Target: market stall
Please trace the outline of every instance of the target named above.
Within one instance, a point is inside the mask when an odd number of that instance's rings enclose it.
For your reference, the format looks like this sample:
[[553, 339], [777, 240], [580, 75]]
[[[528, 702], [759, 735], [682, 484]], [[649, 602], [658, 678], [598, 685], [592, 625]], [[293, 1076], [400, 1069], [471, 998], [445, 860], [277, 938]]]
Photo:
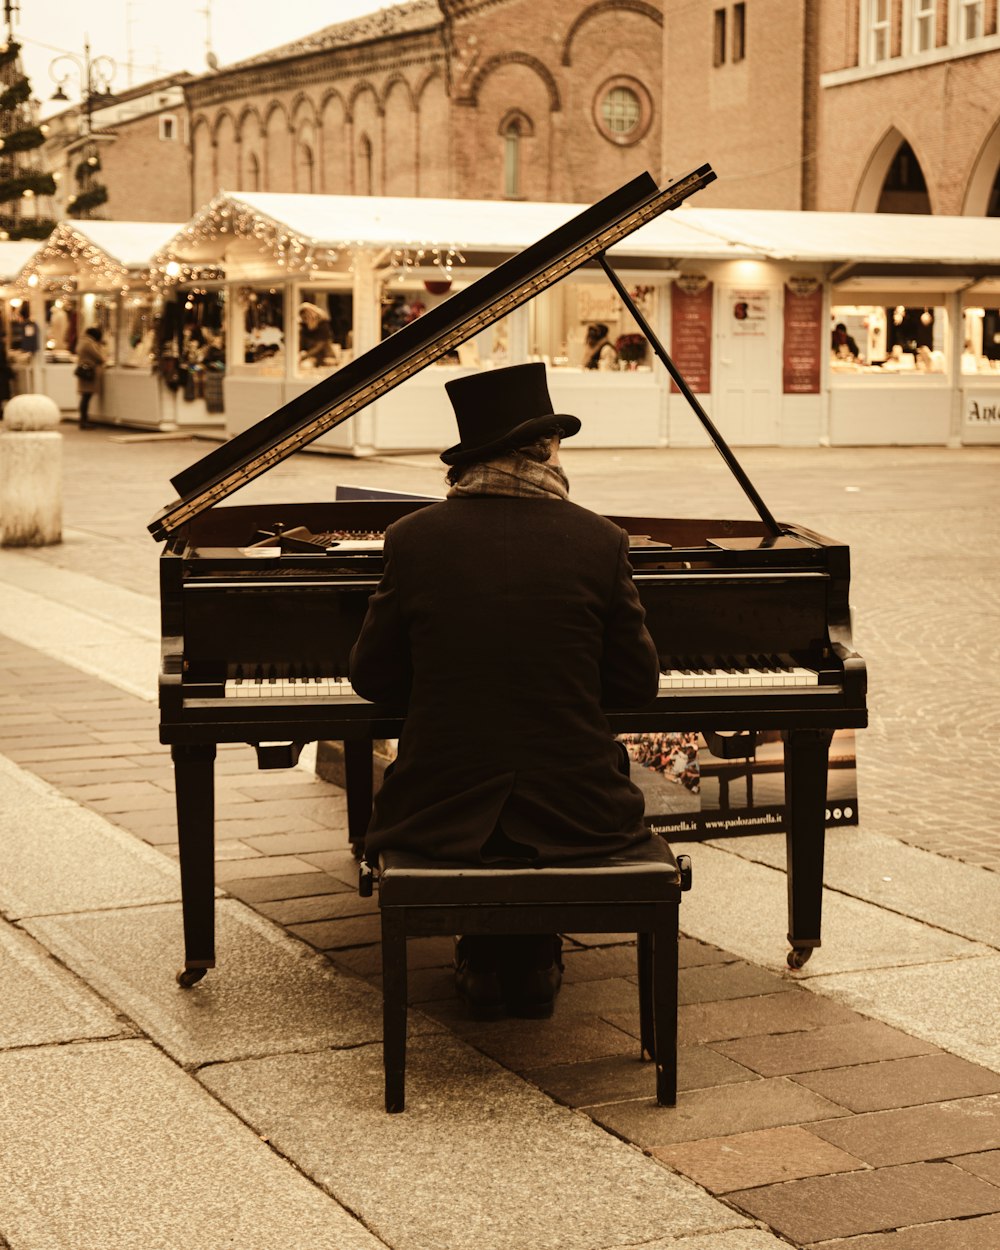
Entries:
[[[609, 259], [729, 443], [739, 446], [984, 441], [995, 437], [993, 386], [1000, 336], [991, 281], [1000, 281], [1000, 222], [993, 219], [701, 209], [688, 205], [655, 219], [611, 249]], [[216, 394], [228, 434], [236, 434], [278, 409], [409, 321], [421, 315], [571, 218], [580, 206], [510, 201], [488, 202], [223, 192], [172, 238], [155, 258], [154, 277], [197, 324], [211, 300], [213, 322], [202, 334], [216, 358]], [[438, 449], [452, 436], [452, 416], [442, 382], [460, 373], [538, 359], [547, 363], [554, 404], [584, 420], [575, 446], [702, 445], [707, 437], [598, 266], [581, 268], [319, 439], [320, 446], [354, 455]]]
[[[168, 243], [156, 259], [156, 273], [182, 291], [203, 281], [207, 269], [222, 273], [226, 303], [225, 426], [234, 435], [285, 404], [406, 323], [423, 314], [573, 216], [578, 205], [243, 193], [219, 195]], [[577, 446], [659, 445], [667, 438], [668, 394], [651, 349], [597, 267], [578, 271], [385, 396], [321, 439], [319, 445], [353, 454], [440, 448], [452, 436], [453, 419], [443, 385], [448, 376], [540, 358], [549, 365], [552, 401], [585, 419]], [[610, 252], [614, 263], [657, 332], [667, 335], [672, 288], [679, 258], [752, 256], [756, 253], [689, 227], [676, 212], [648, 225]]]
[[9, 380], [12, 393], [28, 393], [36, 390], [35, 371], [37, 341], [29, 329], [27, 336], [24, 331], [26, 322], [30, 322], [32, 314], [30, 304], [16, 286], [15, 281], [19, 272], [39, 247], [38, 240], [17, 240], [1, 239], [0, 244], [0, 331], [6, 364], [10, 371]]
[[163, 301], [150, 282], [150, 258], [178, 228], [176, 224], [84, 220], [60, 223], [44, 243], [32, 245], [32, 253], [17, 273], [15, 286], [23, 307], [29, 307], [39, 329], [40, 343], [36, 373], [36, 388], [53, 398], [67, 414], [77, 408], [76, 353], [80, 336], [90, 329], [100, 330], [101, 344], [107, 363], [89, 415], [99, 423], [160, 430], [173, 428], [176, 422], [174, 398], [159, 374]]
[[825, 435], [834, 445], [951, 444], [1000, 441], [1000, 219], [912, 215], [693, 209], [691, 214], [701, 226], [762, 250], [772, 265], [818, 266], [825, 278], [826, 340], [822, 385]]

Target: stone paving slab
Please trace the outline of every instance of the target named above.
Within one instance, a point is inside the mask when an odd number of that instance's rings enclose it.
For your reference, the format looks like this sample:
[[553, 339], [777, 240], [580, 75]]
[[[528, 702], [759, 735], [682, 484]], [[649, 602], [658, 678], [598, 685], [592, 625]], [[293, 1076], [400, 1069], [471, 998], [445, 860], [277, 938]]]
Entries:
[[[381, 997], [370, 985], [332, 969], [327, 961], [236, 902], [225, 899], [217, 903], [219, 965], [191, 990], [181, 990], [174, 977], [182, 962], [180, 907], [151, 907], [34, 919], [25, 927], [127, 1015], [181, 1064], [190, 1066], [250, 1056], [329, 1046], [354, 1046], [381, 1038]], [[410, 1017], [411, 1032], [428, 1026], [416, 1011]]]
[[0, 1014], [0, 1050], [80, 1039], [116, 1036], [131, 1033], [129, 1026], [82, 982], [57, 964], [45, 949], [8, 923], [0, 921], [0, 983], [3, 987], [3, 1010]]
[[652, 1100], [627, 1101], [590, 1108], [589, 1113], [595, 1120], [617, 1134], [647, 1149], [688, 1141], [811, 1122], [848, 1114], [844, 1109], [785, 1078], [779, 1077], [680, 1093], [676, 1108], [666, 1117]]
[[858, 1019], [848, 1023], [817, 1027], [808, 1031], [747, 1038], [713, 1043], [713, 1048], [744, 1066], [765, 1076], [792, 1075], [817, 1069], [863, 1063], [870, 1060], [898, 1058], [925, 1053], [933, 1049], [930, 1045], [876, 1021]]
[[661, 1147], [651, 1152], [658, 1158], [715, 1194], [814, 1176], [857, 1170], [865, 1166], [861, 1160], [815, 1136], [812, 1132], [797, 1125], [731, 1136], [711, 1138], [669, 1147]]
[[107, 907], [121, 907], [180, 899], [178, 872], [165, 859], [95, 814], [70, 801], [0, 756], [0, 907], [10, 917]]
[[995, 1185], [1000, 1186], [1000, 1150], [996, 1149], [980, 1153], [966, 1154], [949, 1160], [965, 1170], [990, 1182]]
[[856, 1113], [861, 1113], [1000, 1092], [1000, 1074], [949, 1054], [937, 1053], [798, 1074], [795, 1080]]
[[[948, 891], [941, 890], [942, 857], [863, 827], [842, 827], [827, 832], [824, 861], [824, 881], [832, 888], [994, 947], [1000, 947], [1000, 874], [972, 864], [948, 864], [947, 869]], [[729, 847], [743, 858], [784, 870], [785, 863], [784, 837], [780, 835], [759, 835], [728, 842]], [[714, 841], [709, 844], [721, 848], [724, 844]]]
[[938, 1222], [903, 1228], [897, 1231], [817, 1243], [814, 1250], [995, 1250], [1000, 1244], [1000, 1216], [990, 1215], [981, 1217], [943, 1223]]
[[1000, 954], [940, 964], [928, 962], [926, 966], [893, 969], [889, 974], [874, 971], [823, 977], [816, 986], [819, 991], [916, 1036], [928, 1040], [957, 1055], [1000, 1073], [1000, 962]]
[[853, 1116], [843, 1122], [813, 1125], [816, 1134], [874, 1167], [881, 1167], [1000, 1149], [1000, 1095], [984, 1096]]
[[769, 1232], [760, 1228], [741, 1228], [718, 1233], [698, 1234], [690, 1237], [659, 1239], [654, 1242], [645, 1242], [640, 1246], [626, 1248], [629, 1250], [787, 1250], [787, 1242], [778, 1239]]
[[1000, 1211], [1000, 1190], [946, 1163], [921, 1163], [807, 1179], [756, 1189], [731, 1192], [727, 1199], [796, 1243], [810, 1243], [934, 1221], [953, 1220]]
[[[724, 850], [698, 843], [671, 843], [675, 852], [691, 855], [695, 884], [681, 904], [680, 923], [686, 933], [724, 948], [761, 967], [786, 972], [787, 884], [785, 873], [742, 858], [737, 848]], [[989, 948], [881, 909], [876, 905], [827, 890], [823, 894], [823, 945], [795, 976], [800, 980], [837, 973], [988, 955]]]
[[407, 1112], [388, 1117], [383, 1110], [383, 1078], [380, 1048], [368, 1047], [213, 1066], [198, 1074], [205, 1085], [396, 1250], [611, 1250], [687, 1233], [718, 1231], [748, 1222], [683, 1179], [550, 1100], [451, 1036], [417, 1039], [408, 1048]]
[[840, 1004], [818, 996], [796, 986], [788, 985], [785, 992], [718, 1002], [701, 1002], [686, 1004], [679, 1009], [679, 1034], [682, 1040], [689, 1042], [709, 1042], [741, 1037], [779, 1034], [844, 1023], [857, 1019], [856, 1014]]
[[[599, 1104], [642, 1098], [649, 1095], [652, 1081], [650, 1063], [642, 1061], [634, 1050], [629, 1054], [602, 1058], [578, 1063], [565, 1063], [524, 1070], [521, 1074], [564, 1104], [575, 1107], [587, 1107]], [[696, 1089], [756, 1079], [756, 1075], [704, 1047], [678, 1047], [678, 1088], [682, 1090]]]
[[0, 1101], [4, 1130], [0, 1137], [0, 1228], [13, 1250], [172, 1250], [196, 1244], [200, 1250], [289, 1250], [291, 1244], [317, 1250], [385, 1250], [382, 1242], [227, 1111], [148, 1042], [135, 1040], [35, 1048], [0, 1054]]

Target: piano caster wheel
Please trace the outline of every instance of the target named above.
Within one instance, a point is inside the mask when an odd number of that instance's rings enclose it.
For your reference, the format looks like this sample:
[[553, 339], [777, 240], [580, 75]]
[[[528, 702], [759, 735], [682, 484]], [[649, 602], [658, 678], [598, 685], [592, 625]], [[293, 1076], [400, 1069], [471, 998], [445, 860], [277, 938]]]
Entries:
[[813, 951], [813, 947], [795, 947], [788, 952], [786, 958], [787, 964], [790, 969], [801, 969], [809, 959]]
[[176, 979], [178, 984], [183, 988], [187, 989], [191, 988], [201, 980], [207, 972], [207, 968], [186, 968], [177, 973]]
[[359, 841], [350, 843], [350, 847], [353, 858], [357, 861], [361, 861], [364, 857], [365, 851], [365, 845], [364, 841]]

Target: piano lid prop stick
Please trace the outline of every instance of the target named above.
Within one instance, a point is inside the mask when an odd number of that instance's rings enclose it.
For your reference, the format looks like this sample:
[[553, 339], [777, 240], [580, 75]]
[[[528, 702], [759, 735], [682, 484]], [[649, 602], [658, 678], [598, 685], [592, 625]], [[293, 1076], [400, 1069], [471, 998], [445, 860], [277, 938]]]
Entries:
[[673, 380], [700, 420], [722, 456], [773, 537], [781, 536], [782, 530], [709, 416], [701, 405], [648, 322], [631, 297], [608, 261], [605, 253], [601, 253], [597, 259], [621, 299], [652, 346]]

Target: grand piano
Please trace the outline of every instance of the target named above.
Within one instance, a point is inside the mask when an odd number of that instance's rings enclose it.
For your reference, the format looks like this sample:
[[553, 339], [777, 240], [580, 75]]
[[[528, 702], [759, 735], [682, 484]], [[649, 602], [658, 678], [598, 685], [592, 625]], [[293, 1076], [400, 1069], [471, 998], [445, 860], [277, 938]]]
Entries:
[[773, 517], [608, 262], [606, 249], [710, 182], [715, 174], [706, 165], [663, 190], [641, 175], [172, 479], [179, 497], [152, 520], [148, 529], [166, 544], [161, 559], [162, 661], [160, 681], [161, 741], [170, 745], [175, 773], [185, 952], [179, 983], [190, 988], [214, 965], [214, 762], [217, 743], [244, 742], [255, 747], [261, 768], [292, 766], [307, 741], [338, 740], [344, 743], [350, 841], [361, 847], [372, 799], [372, 741], [399, 736], [406, 709], [373, 705], [352, 693], [347, 660], [381, 571], [381, 536], [388, 525], [424, 503], [395, 500], [217, 506], [235, 491], [582, 264], [600, 265], [723, 455], [759, 515], [756, 520], [613, 517], [629, 534], [635, 580], [661, 661], [660, 690], [654, 704], [610, 716], [616, 733], [701, 729], [715, 754], [739, 759], [752, 755], [756, 731], [780, 730], [784, 738], [789, 966], [801, 967], [820, 943], [828, 749], [834, 730], [866, 726], [866, 667], [851, 645], [848, 546]]

